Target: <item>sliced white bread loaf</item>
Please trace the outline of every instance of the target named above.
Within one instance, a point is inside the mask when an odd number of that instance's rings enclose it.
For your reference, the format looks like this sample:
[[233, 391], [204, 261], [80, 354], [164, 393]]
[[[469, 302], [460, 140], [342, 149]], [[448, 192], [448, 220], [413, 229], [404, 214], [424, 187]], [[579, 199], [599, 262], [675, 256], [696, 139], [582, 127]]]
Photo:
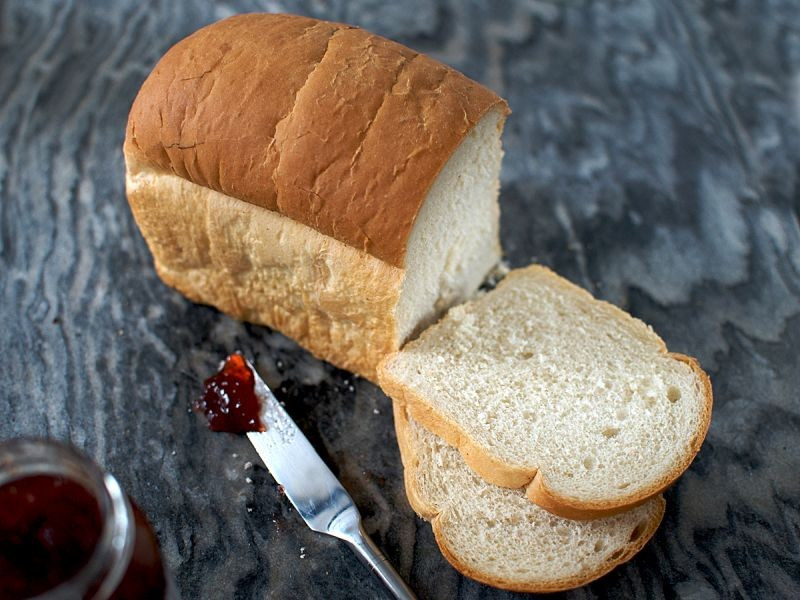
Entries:
[[712, 400], [710, 381], [694, 359], [668, 352], [663, 342], [648, 326], [608, 303], [595, 300], [591, 295], [543, 267], [533, 266], [511, 272], [493, 292], [450, 310], [446, 317], [379, 366], [379, 384], [392, 398], [406, 406], [413, 418], [460, 450], [468, 465], [489, 483], [512, 488], [527, 486], [527, 498], [553, 513], [576, 520], [613, 514], [642, 502], [662, 491], [686, 469], [701, 446], [709, 424]]
[[577, 521], [558, 517], [529, 502], [522, 491], [498, 487], [487, 483], [472, 472], [455, 449], [407, 417], [405, 409], [395, 402], [395, 425], [403, 463], [406, 491], [412, 508], [422, 517], [431, 521], [436, 540], [443, 554], [453, 566], [467, 576], [490, 585], [524, 592], [550, 592], [577, 587], [597, 578], [634, 556], [654, 534], [664, 514], [665, 502], [660, 496], [621, 514], [595, 520]]
[[162, 279], [195, 301], [210, 304], [237, 318], [268, 325], [293, 338], [317, 356], [374, 380], [377, 362], [435, 319], [448, 307], [471, 296], [500, 257], [498, 179], [502, 154], [500, 138], [508, 107], [500, 97], [452, 69], [403, 46], [354, 27], [290, 15], [250, 14], [234, 16], [199, 30], [169, 50], [144, 83], [131, 109], [124, 148], [128, 200]]

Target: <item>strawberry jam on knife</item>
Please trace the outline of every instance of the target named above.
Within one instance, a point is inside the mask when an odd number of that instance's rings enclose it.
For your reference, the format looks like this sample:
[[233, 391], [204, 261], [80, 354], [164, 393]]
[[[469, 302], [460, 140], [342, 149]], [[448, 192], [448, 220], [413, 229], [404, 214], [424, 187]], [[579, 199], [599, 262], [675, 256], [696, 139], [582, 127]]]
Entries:
[[241, 354], [235, 353], [227, 357], [220, 371], [204, 381], [204, 394], [195, 402], [194, 409], [206, 415], [211, 431], [221, 431], [233, 433], [243, 433], [251, 431], [265, 431], [265, 427], [260, 418], [261, 404], [255, 392], [255, 377], [248, 363]]

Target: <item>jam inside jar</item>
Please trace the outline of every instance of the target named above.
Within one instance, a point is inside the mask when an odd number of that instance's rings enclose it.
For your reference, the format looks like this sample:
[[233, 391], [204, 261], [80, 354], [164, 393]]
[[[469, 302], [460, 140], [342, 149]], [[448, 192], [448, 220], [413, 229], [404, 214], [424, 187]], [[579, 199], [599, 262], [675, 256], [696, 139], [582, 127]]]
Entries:
[[98, 503], [88, 490], [75, 482], [60, 476], [44, 475], [32, 475], [0, 485], [0, 588], [0, 598], [24, 598], [39, 595], [74, 577], [88, 562], [99, 541], [102, 528], [102, 520]]
[[56, 442], [31, 439], [17, 439], [0, 443], [0, 599], [12, 600], [34, 597], [38, 600], [66, 598], [127, 600], [137, 598], [166, 598], [167, 586], [156, 537], [142, 512], [126, 495], [112, 476], [104, 473], [98, 466], [68, 446]]

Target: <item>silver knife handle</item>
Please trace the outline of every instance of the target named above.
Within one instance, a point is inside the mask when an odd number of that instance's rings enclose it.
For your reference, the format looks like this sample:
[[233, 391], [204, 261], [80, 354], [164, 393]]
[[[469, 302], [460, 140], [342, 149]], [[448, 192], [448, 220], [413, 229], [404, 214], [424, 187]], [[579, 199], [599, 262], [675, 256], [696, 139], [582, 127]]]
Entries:
[[344, 539], [359, 557], [381, 580], [394, 597], [400, 600], [416, 600], [416, 596], [390, 564], [359, 523], [358, 531], [353, 533]]

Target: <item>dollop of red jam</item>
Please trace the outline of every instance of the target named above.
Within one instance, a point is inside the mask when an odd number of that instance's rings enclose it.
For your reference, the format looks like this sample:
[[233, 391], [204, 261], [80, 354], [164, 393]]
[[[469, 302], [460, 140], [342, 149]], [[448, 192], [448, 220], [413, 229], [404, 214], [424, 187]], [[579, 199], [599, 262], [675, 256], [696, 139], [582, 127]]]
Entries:
[[233, 433], [241, 433], [253, 431], [265, 431], [265, 427], [260, 418], [261, 404], [255, 392], [255, 376], [243, 356], [237, 353], [227, 357], [221, 371], [205, 380], [203, 394], [195, 403], [195, 410], [204, 414], [212, 431], [221, 431]]
[[15, 480], [0, 486], [0, 598], [9, 599], [30, 598], [51, 589], [73, 577], [90, 559], [102, 533], [102, 519], [99, 505], [91, 493], [78, 483], [59, 476], [37, 475]]

